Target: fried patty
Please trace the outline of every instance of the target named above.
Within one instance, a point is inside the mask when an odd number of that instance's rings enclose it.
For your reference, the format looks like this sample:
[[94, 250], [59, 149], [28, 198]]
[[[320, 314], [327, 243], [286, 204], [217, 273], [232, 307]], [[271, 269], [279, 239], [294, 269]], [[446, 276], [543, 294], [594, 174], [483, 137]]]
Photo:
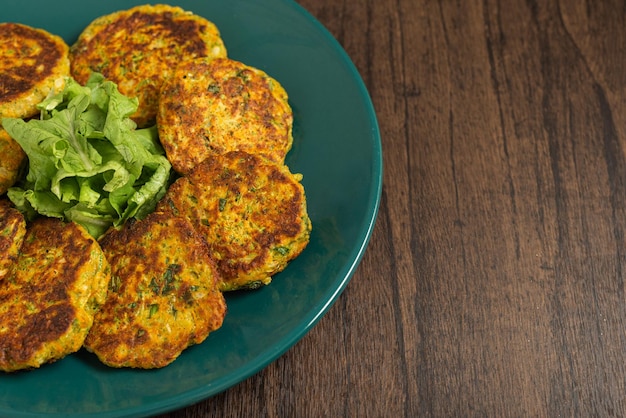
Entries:
[[0, 201], [0, 281], [12, 273], [16, 264], [17, 258], [26, 230], [26, 223], [22, 214], [12, 206], [11, 202], [3, 198]]
[[205, 242], [187, 221], [168, 212], [154, 212], [141, 221], [132, 221], [118, 230], [112, 229], [99, 240], [112, 268], [112, 277], [107, 302], [96, 316], [95, 322], [85, 342], [85, 347], [96, 354], [104, 364], [114, 367], [153, 368], [163, 367], [174, 361], [185, 348], [203, 341], [209, 333], [221, 326], [226, 310], [225, 300], [218, 288], [218, 274]]
[[86, 27], [70, 50], [71, 72], [75, 79], [81, 83], [85, 83], [92, 72], [99, 72], [117, 84], [120, 92], [126, 96], [139, 98], [139, 108], [132, 118], [140, 126], [153, 124], [156, 116], [159, 91], [164, 80], [168, 78], [173, 68], [180, 62], [201, 56], [218, 57], [226, 57], [226, 49], [216, 26], [208, 20], [177, 7], [165, 5], [142, 5], [130, 9], [117, 12], [97, 18]]
[[223, 280], [219, 286], [222, 291], [259, 287], [270, 282], [272, 276], [285, 268], [288, 262], [300, 254], [309, 242], [311, 223], [307, 213], [305, 195], [300, 175], [292, 174], [285, 165], [276, 163], [261, 156], [239, 151], [233, 151], [208, 158], [198, 165], [186, 176], [180, 178], [170, 187], [158, 206], [164, 210], [168, 208], [180, 216], [188, 218], [197, 230], [205, 237]]
[[59, 359], [80, 349], [93, 321], [94, 314], [104, 302], [110, 275], [109, 266], [99, 245], [84, 228], [74, 223], [65, 223], [60, 220], [51, 218], [40, 218], [29, 225], [19, 254], [14, 272], [3, 280], [0, 290], [0, 369], [6, 371], [34, 368]]
[[21, 169], [26, 159], [26, 155], [19, 144], [0, 126], [0, 195], [4, 194], [10, 187], [14, 185], [18, 178]]
[[0, 23], [0, 118], [7, 117], [26, 118], [38, 113], [36, 105], [44, 99], [52, 91], [61, 91], [65, 84], [65, 77], [69, 75], [68, 45], [59, 37], [43, 30], [16, 23]]
[[252, 154], [261, 154], [274, 161], [282, 163], [293, 142], [292, 134], [293, 116], [286, 91], [277, 81], [260, 70], [227, 58], [210, 59], [198, 58], [180, 64], [162, 88], [157, 121], [160, 139], [173, 166], [179, 173], [187, 173], [196, 165], [209, 156], [236, 150], [245, 151]]

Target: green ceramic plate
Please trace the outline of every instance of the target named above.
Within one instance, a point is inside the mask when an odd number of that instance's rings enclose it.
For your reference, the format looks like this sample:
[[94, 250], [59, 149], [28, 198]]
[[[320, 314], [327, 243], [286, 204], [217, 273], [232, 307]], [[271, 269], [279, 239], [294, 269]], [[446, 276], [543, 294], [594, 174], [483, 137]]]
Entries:
[[[231, 58], [262, 69], [281, 82], [288, 92], [294, 112], [294, 146], [286, 160], [292, 171], [302, 173], [313, 230], [311, 241], [304, 253], [275, 278], [271, 285], [258, 291], [227, 295], [228, 313], [222, 328], [209, 336], [203, 344], [188, 349], [172, 364], [162, 369], [150, 371], [105, 368], [93, 355], [83, 351], [37, 370], [0, 376], [0, 417], [79, 416], [111, 417], [152, 415], [183, 407], [221, 392], [254, 374], [276, 359], [306, 334], [326, 312], [345, 288], [362, 256], [370, 236], [377, 213], [381, 191], [382, 167], [381, 143], [374, 110], [361, 78], [345, 52], [320, 23], [291, 0], [191, 0], [169, 2], [208, 18], [219, 27]], [[90, 21], [103, 14], [144, 3], [126, 0], [89, 1], [3, 0], [0, 21], [15, 21], [46, 29], [61, 36], [71, 44]]]

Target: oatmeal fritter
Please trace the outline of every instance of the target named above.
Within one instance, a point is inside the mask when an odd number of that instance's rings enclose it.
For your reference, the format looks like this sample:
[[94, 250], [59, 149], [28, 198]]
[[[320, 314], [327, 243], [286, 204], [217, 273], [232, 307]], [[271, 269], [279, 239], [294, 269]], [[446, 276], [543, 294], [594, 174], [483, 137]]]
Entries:
[[196, 165], [209, 156], [237, 150], [245, 151], [252, 154], [260, 154], [276, 162], [282, 163], [293, 142], [292, 134], [293, 116], [286, 91], [277, 81], [260, 70], [228, 58], [209, 59], [197, 58], [180, 64], [162, 87], [157, 122], [160, 138], [174, 169], [180, 173], [187, 173]]
[[55, 361], [80, 349], [93, 321], [94, 314], [104, 302], [110, 277], [109, 266], [99, 245], [84, 228], [74, 223], [65, 223], [60, 220], [51, 218], [40, 218], [29, 224], [13, 272], [3, 280], [0, 289], [0, 370], [9, 371], [33, 368]]
[[19, 144], [0, 126], [0, 195], [5, 194], [9, 188], [13, 186], [17, 180], [21, 170], [26, 160], [26, 155]]
[[65, 86], [65, 77], [69, 76], [69, 60], [68, 55], [69, 47], [60, 37], [43, 30], [16, 23], [0, 23], [0, 119], [4, 117], [25, 118], [38, 114], [36, 106], [52, 91], [60, 92]]
[[309, 242], [311, 223], [306, 210], [306, 201], [300, 175], [292, 174], [285, 165], [276, 163], [261, 156], [249, 154], [242, 151], [234, 151], [208, 158], [198, 165], [186, 176], [179, 178], [170, 188], [158, 206], [164, 210], [168, 209], [179, 215], [188, 218], [196, 229], [205, 237], [223, 280], [219, 286], [222, 291], [256, 288], [269, 283], [273, 275], [283, 270], [288, 262], [300, 254]]
[[112, 229], [99, 240], [113, 271], [106, 303], [96, 316], [94, 324], [85, 342], [85, 347], [96, 354], [104, 364], [114, 367], [126, 367], [150, 369], [163, 367], [175, 360], [184, 349], [193, 344], [198, 344], [207, 338], [208, 334], [221, 326], [226, 310], [225, 300], [218, 288], [218, 274], [205, 242], [187, 221], [167, 212], [154, 212], [141, 221], [132, 221], [118, 230]]
[[12, 206], [11, 202], [4, 198], [0, 198], [0, 281], [12, 273], [15, 267], [19, 251], [23, 241], [24, 236], [26, 232], [26, 224], [24, 216], [16, 209]]
[[117, 84], [120, 92], [126, 96], [138, 98], [139, 108], [132, 118], [140, 126], [146, 126], [154, 123], [156, 116], [159, 91], [164, 80], [168, 78], [173, 68], [180, 62], [201, 56], [218, 57], [226, 57], [226, 49], [216, 26], [204, 18], [186, 11], [178, 7], [161, 5], [143, 5], [99, 17], [87, 26], [70, 49], [71, 73], [79, 83], [84, 84], [92, 72], [98, 72]]

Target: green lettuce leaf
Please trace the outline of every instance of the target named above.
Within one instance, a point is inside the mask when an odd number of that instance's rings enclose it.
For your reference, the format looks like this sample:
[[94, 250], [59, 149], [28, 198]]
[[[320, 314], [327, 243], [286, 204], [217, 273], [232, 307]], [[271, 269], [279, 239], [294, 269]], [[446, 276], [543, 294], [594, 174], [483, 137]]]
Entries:
[[63, 91], [49, 97], [38, 105], [40, 118], [27, 121], [15, 118], [2, 118], [2, 126], [21, 146], [28, 156], [29, 164], [26, 178], [8, 191], [9, 199], [29, 218], [41, 215], [75, 221], [84, 226], [96, 239], [111, 226], [119, 226], [132, 217], [141, 218], [153, 211], [157, 202], [165, 193], [171, 174], [171, 166], [158, 140], [156, 127], [138, 129], [130, 117], [137, 109], [137, 100], [123, 96], [113, 82], [105, 80], [101, 74], [93, 74], [84, 87], [69, 77]]

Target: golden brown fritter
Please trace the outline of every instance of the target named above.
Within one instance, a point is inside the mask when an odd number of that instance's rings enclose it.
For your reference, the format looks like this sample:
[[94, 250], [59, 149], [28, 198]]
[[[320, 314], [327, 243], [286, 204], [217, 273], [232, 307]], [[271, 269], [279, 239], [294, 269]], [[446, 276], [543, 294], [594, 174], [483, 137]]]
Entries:
[[38, 113], [36, 105], [46, 97], [51, 90], [59, 92], [65, 87], [65, 76], [69, 76], [69, 60], [68, 55], [69, 47], [61, 38], [46, 31], [15, 23], [0, 23], [0, 119], [4, 117], [12, 117], [23, 118], [32, 116]]
[[73, 76], [79, 83], [85, 83], [92, 72], [99, 72], [118, 85], [118, 89], [123, 95], [139, 98], [139, 108], [132, 118], [140, 126], [146, 126], [154, 123], [156, 116], [159, 91], [164, 80], [168, 78], [173, 68], [180, 62], [201, 56], [226, 57], [226, 49], [216, 26], [208, 20], [177, 7], [165, 5], [142, 5], [130, 9], [117, 12], [97, 18], [86, 27], [70, 50], [71, 70]]
[[85, 342], [85, 347], [96, 354], [103, 363], [113, 367], [156, 368], [164, 367], [176, 359], [182, 351], [190, 345], [200, 343], [213, 331], [221, 326], [226, 310], [225, 300], [218, 288], [218, 274], [205, 242], [186, 220], [166, 212], [154, 212], [143, 220], [130, 222], [118, 230], [112, 229], [99, 240], [112, 268], [112, 277], [107, 302], [97, 315], [92, 329]]
[[45, 363], [52, 362], [80, 349], [93, 321], [93, 315], [105, 300], [110, 273], [109, 266], [98, 244], [81, 226], [51, 218], [39, 218], [28, 226], [14, 272], [3, 280], [0, 290], [0, 370], [11, 371], [38, 367]]
[[245, 151], [252, 154], [261, 154], [274, 161], [282, 163], [293, 142], [292, 133], [293, 115], [286, 92], [278, 82], [262, 71], [237, 61], [225, 58], [212, 59], [201, 58], [181, 63], [162, 88], [157, 121], [160, 138], [174, 169], [181, 173], [187, 173], [196, 165], [209, 156], [236, 150]]
[[4, 194], [10, 187], [14, 185], [17, 180], [22, 167], [26, 159], [26, 155], [19, 144], [0, 126], [0, 195]]
[[170, 188], [157, 207], [169, 208], [180, 216], [187, 217], [198, 231], [205, 237], [223, 280], [219, 287], [224, 291], [246, 288], [256, 288], [271, 281], [271, 276], [285, 268], [288, 262], [300, 254], [309, 242], [311, 223], [307, 213], [304, 190], [300, 182], [301, 176], [292, 174], [285, 165], [273, 162], [263, 157], [239, 151], [235, 151], [208, 158], [198, 165], [186, 176], [179, 178]]
[[16, 263], [18, 254], [26, 231], [26, 223], [22, 214], [12, 206], [11, 202], [4, 198], [0, 198], [0, 281], [12, 273]]

